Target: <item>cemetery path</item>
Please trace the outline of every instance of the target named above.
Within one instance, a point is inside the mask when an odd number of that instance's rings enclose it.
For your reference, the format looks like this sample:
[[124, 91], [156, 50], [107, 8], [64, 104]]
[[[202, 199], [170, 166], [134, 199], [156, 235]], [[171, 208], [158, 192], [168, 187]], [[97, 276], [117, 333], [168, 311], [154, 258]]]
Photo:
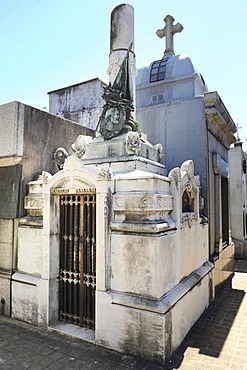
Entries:
[[10, 370], [15, 369], [21, 370], [25, 369], [40, 370], [46, 369], [63, 370], [77, 369], [124, 370], [128, 369], [135, 370], [169, 370], [173, 369], [194, 370], [217, 370], [247, 370], [247, 261], [236, 261], [235, 273], [234, 277], [226, 283], [209, 307], [194, 326], [167, 365], [163, 367], [154, 363], [130, 356], [125, 355], [84, 342], [78, 339], [66, 338], [57, 332], [44, 330], [19, 321], [0, 316], [0, 369]]
[[228, 281], [219, 292], [215, 299], [194, 326], [168, 364], [164, 369], [201, 370], [247, 370], [247, 272], [247, 260], [240, 260], [235, 262], [235, 273], [232, 279]]

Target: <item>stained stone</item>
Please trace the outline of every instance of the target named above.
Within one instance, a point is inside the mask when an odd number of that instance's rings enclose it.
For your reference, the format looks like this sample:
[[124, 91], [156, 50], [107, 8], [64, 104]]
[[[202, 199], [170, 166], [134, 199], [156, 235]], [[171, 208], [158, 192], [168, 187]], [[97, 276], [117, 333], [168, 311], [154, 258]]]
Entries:
[[15, 165], [17, 166], [0, 167], [0, 218], [14, 218], [18, 217], [18, 211], [19, 189], [20, 189], [22, 166], [20, 165]]

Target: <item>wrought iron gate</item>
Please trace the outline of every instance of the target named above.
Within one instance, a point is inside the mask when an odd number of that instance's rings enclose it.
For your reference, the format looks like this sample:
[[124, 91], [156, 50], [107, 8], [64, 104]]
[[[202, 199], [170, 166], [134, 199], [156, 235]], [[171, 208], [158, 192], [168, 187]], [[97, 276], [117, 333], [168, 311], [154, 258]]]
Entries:
[[95, 327], [95, 299], [96, 277], [96, 194], [79, 194], [77, 195], [60, 195], [60, 262], [59, 285], [59, 320], [92, 329]]

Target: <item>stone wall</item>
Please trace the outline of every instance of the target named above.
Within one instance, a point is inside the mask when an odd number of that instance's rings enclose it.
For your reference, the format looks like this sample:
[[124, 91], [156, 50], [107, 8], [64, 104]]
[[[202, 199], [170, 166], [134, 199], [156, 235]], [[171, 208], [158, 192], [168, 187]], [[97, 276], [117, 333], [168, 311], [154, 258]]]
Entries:
[[[27, 185], [30, 180], [36, 179], [45, 167], [52, 174], [56, 173], [58, 169], [53, 157], [55, 152], [58, 147], [64, 147], [68, 152], [71, 150], [70, 146], [80, 134], [93, 135], [93, 131], [83, 127], [76, 123], [35, 108], [28, 106], [18, 102], [12, 102], [0, 106], [0, 134], [3, 145], [0, 146], [0, 299], [4, 301], [4, 315], [11, 316], [11, 305], [10, 301], [11, 293], [11, 278], [13, 273], [17, 268], [17, 240], [18, 220], [26, 214], [24, 207], [24, 199], [27, 192]], [[25, 256], [35, 254], [34, 243], [36, 239], [32, 236], [28, 235], [28, 239], [21, 239], [21, 229], [19, 235], [21, 241], [20, 246], [19, 265], [20, 271], [27, 272], [25, 268], [31, 268]]]

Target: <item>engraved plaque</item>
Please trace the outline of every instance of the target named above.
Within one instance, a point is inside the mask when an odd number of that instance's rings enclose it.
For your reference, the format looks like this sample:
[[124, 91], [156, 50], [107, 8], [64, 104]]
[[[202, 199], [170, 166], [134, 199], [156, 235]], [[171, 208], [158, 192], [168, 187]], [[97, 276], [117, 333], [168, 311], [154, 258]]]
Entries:
[[19, 165], [16, 166], [0, 167], [0, 218], [16, 218], [19, 216], [18, 214], [19, 204], [18, 206], [21, 180], [22, 167]]

